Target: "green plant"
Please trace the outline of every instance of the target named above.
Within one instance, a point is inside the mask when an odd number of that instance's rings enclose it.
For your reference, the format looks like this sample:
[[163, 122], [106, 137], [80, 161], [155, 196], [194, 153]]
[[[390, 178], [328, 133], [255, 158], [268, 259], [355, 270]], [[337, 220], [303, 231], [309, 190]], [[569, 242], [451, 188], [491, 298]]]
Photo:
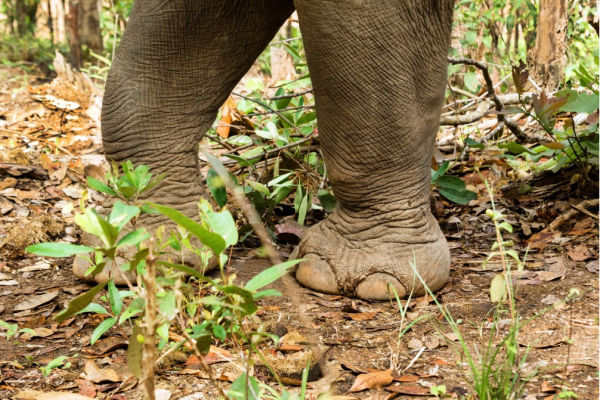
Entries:
[[[27, 251], [43, 256], [66, 257], [77, 254], [87, 258], [91, 265], [89, 272], [95, 274], [102, 270], [108, 260], [118, 263], [117, 250], [132, 249], [124, 252], [120, 268], [138, 272], [137, 286], [130, 285], [129, 290], [119, 290], [112, 280], [98, 285], [72, 300], [66, 309], [56, 315], [54, 319], [61, 321], [78, 313], [89, 312], [104, 317], [91, 336], [92, 343], [117, 324], [130, 323], [133, 327], [129, 343], [128, 360], [131, 369], [137, 376], [141, 376], [141, 356], [143, 344], [147, 339], [141, 327], [149, 312], [156, 313], [156, 334], [159, 338], [158, 349], [179, 347], [190, 341], [199, 354], [207, 354], [212, 343], [231, 341], [239, 348], [247, 348], [246, 358], [250, 364], [254, 354], [261, 355], [257, 345], [263, 339], [279, 339], [260, 328], [254, 331], [247, 328], [246, 319], [256, 320], [257, 300], [267, 296], [282, 295], [274, 289], [263, 289], [283, 275], [300, 260], [291, 260], [271, 267], [259, 273], [242, 286], [234, 284], [235, 276], [226, 274], [224, 268], [228, 260], [227, 249], [239, 241], [235, 221], [227, 209], [216, 212], [206, 200], [199, 203], [199, 222], [191, 219], [174, 209], [155, 203], [139, 203], [138, 196], [160, 182], [160, 177], [153, 177], [148, 168], [143, 166], [134, 167], [126, 161], [119, 170], [115, 165], [106, 178], [107, 183], [91, 178], [87, 179], [90, 187], [117, 198], [108, 216], [102, 216], [91, 207], [86, 206], [86, 195], [80, 204], [82, 212], [75, 216], [75, 222], [85, 231], [97, 237], [101, 243], [95, 247], [60, 243], [41, 243], [27, 247]], [[151, 234], [143, 228], [136, 228], [136, 220], [141, 213], [160, 213], [178, 225], [178, 231], [167, 232], [162, 226]], [[199, 254], [204, 263], [197, 269], [172, 261], [172, 251], [180, 252], [184, 250]], [[210, 278], [201, 273], [212, 255], [217, 259], [221, 273], [219, 278]], [[149, 279], [156, 282], [156, 310], [149, 310], [146, 291]], [[170, 342], [169, 330], [178, 331], [185, 340], [178, 342]], [[147, 277], [150, 263], [159, 267], [160, 276]], [[99, 298], [109, 304], [108, 309], [93, 299], [105, 289], [107, 294]], [[82, 255], [92, 251], [93, 257]]]
[[573, 391], [566, 389], [562, 389], [558, 396], [559, 399], [571, 399], [578, 398], [578, 397]]
[[435, 385], [429, 388], [432, 395], [436, 396], [436, 398], [443, 399], [445, 398], [447, 393], [446, 390], [446, 386], [444, 385]]
[[67, 369], [71, 367], [71, 362], [67, 361], [66, 363], [67, 356], [59, 356], [50, 361], [46, 366], [41, 366], [40, 369], [44, 377], [48, 377], [52, 371], [53, 370], [57, 368]]
[[431, 169], [431, 184], [438, 188], [439, 193], [447, 199], [458, 204], [467, 204], [472, 200], [477, 199], [477, 194], [474, 192], [466, 189], [466, 184], [458, 177], [447, 175], [450, 165], [449, 161], [445, 161], [439, 166], [437, 170]]
[[[513, 66], [512, 77], [521, 102], [521, 107], [515, 107], [510, 111], [524, 113], [536, 121], [548, 139], [539, 145], [528, 148], [515, 142], [509, 142], [499, 145], [506, 150], [506, 160], [508, 164], [518, 169], [529, 168], [528, 164], [533, 164], [534, 171], [542, 171], [547, 170], [555, 172], [572, 165], [577, 166], [583, 179], [587, 177], [590, 165], [598, 166], [598, 151], [599, 137], [598, 133], [599, 87], [598, 75], [590, 73], [582, 64], [575, 71], [583, 90], [565, 89], [556, 93], [553, 97], [549, 97], [544, 93], [534, 96], [532, 106], [528, 107], [522, 97], [529, 74], [522, 63], [518, 66]], [[575, 119], [580, 114], [588, 114], [586, 127], [578, 129]], [[520, 157], [524, 162], [515, 157]]]
[[5, 322], [7, 321], [0, 320], [0, 328], [2, 328], [6, 330], [6, 339], [10, 341], [10, 338], [20, 333], [21, 333], [36, 334], [34, 333], [36, 332], [29, 328], [23, 328], [19, 329], [18, 324], [12, 324]]

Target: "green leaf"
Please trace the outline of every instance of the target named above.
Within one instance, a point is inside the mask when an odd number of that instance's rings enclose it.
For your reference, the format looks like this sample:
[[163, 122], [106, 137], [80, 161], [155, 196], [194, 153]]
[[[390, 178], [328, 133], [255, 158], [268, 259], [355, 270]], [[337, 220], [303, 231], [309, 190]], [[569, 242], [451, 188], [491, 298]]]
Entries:
[[196, 343], [196, 347], [199, 352], [204, 355], [208, 354], [212, 340], [212, 336], [210, 333], [206, 332], [195, 337]]
[[272, 187], [281, 183], [284, 181], [293, 174], [294, 174], [294, 172], [291, 172], [284, 174], [277, 177], [268, 182], [267, 185], [268, 187]]
[[246, 183], [253, 189], [258, 192], [262, 194], [266, 197], [268, 197], [271, 193], [268, 188], [264, 185], [258, 182], [252, 181], [247, 181]]
[[298, 213], [298, 223], [303, 226], [306, 215], [308, 207], [308, 201], [310, 196], [308, 192], [302, 199]]
[[[258, 381], [254, 377], [250, 376], [247, 377], [245, 373], [243, 373], [232, 383], [228, 392], [227, 391], [227, 396], [233, 400], [260, 400], [261, 394]], [[248, 385], [245, 383], [248, 382]]]
[[457, 191], [462, 191], [466, 189], [466, 184], [460, 178], [453, 176], [447, 175], [443, 175], [438, 178], [436, 182], [437, 186], [441, 188], [451, 189]]
[[67, 308], [57, 314], [53, 319], [60, 323], [78, 312], [82, 310], [91, 303], [94, 297], [105, 287], [107, 283], [106, 282], [97, 285], [97, 286], [71, 300]]
[[207, 185], [210, 191], [212, 196], [217, 204], [222, 207], [226, 204], [227, 198], [226, 188], [223, 181], [214, 170], [213, 168], [210, 168], [206, 176]]
[[321, 205], [326, 211], [331, 212], [334, 210], [337, 204], [337, 201], [333, 195], [328, 191], [323, 189], [319, 189], [321, 190], [318, 190], [317, 196], [321, 204]]
[[180, 271], [188, 275], [192, 276], [201, 281], [205, 282], [209, 282], [211, 281], [194, 268], [184, 265], [171, 263], [159, 260], [156, 260], [158, 264]]
[[135, 245], [147, 239], [151, 236], [146, 230], [145, 228], [141, 228], [134, 231], [130, 232], [124, 236], [117, 242], [116, 246], [117, 248], [125, 246]]
[[275, 281], [287, 273], [290, 268], [302, 261], [302, 258], [297, 260], [289, 260], [287, 261], [268, 268], [262, 271], [256, 275], [247, 282], [244, 287], [247, 290], [251, 291], [255, 291], [264, 287]]
[[590, 114], [599, 109], [599, 104], [600, 98], [598, 94], [590, 93], [580, 93], [573, 91], [565, 91], [569, 96], [568, 101], [563, 105], [560, 108], [561, 111], [570, 112], [577, 112]]
[[308, 112], [304, 112], [296, 121], [296, 125], [301, 125], [306, 124], [312, 122], [316, 119], [316, 112], [314, 111], [310, 111]]
[[118, 324], [121, 324], [128, 319], [144, 311], [144, 303], [143, 299], [139, 298], [140, 301], [141, 299], [141, 307], [139, 304], [132, 302], [123, 312], [119, 317]]
[[440, 188], [439, 193], [446, 198], [451, 201], [458, 204], [465, 205], [469, 204], [470, 201], [477, 199], [477, 194], [472, 191], [464, 189], [462, 190], [458, 190], [447, 188]]
[[472, 148], [484, 149], [485, 147], [484, 145], [474, 140], [469, 137], [468, 136], [465, 142], [466, 145]]
[[177, 312], [175, 292], [171, 291], [167, 291], [163, 297], [159, 298], [158, 304], [161, 314], [167, 318], [167, 320], [172, 320], [176, 316]]
[[468, 90], [472, 92], [476, 92], [478, 88], [479, 84], [477, 77], [477, 75], [473, 72], [468, 72], [464, 74], [464, 82], [465, 86]]
[[116, 227], [120, 231], [131, 219], [135, 217], [140, 213], [140, 209], [137, 207], [125, 204], [120, 201], [116, 201], [114, 204], [108, 220], [110, 224]]
[[233, 285], [228, 285], [221, 288], [222, 292], [232, 295], [237, 295], [242, 298], [243, 302], [239, 305], [246, 315], [250, 315], [257, 311], [257, 308], [255, 303], [252, 294], [249, 290]]
[[112, 327], [114, 326], [117, 321], [117, 318], [111, 317], [106, 319], [101, 323], [99, 324], [93, 332], [90, 340], [90, 344], [92, 345], [105, 333]]
[[94, 248], [88, 246], [78, 245], [67, 243], [38, 243], [40, 244], [31, 245], [25, 248], [26, 251], [40, 256], [51, 257], [67, 257], [78, 254], [85, 253], [89, 253], [94, 251]]
[[97, 213], [95, 209], [91, 208], [87, 208], [83, 214], [76, 214], [74, 218], [75, 221], [80, 228], [86, 232], [96, 236], [101, 239], [106, 247], [112, 247], [118, 235], [118, 229]]
[[213, 325], [212, 329], [213, 335], [216, 338], [222, 341], [225, 340], [226, 336], [226, 331], [222, 326], [218, 325]]
[[499, 303], [505, 300], [507, 295], [506, 290], [506, 282], [505, 278], [503, 274], [497, 274], [492, 280], [490, 287], [490, 301], [493, 303]]
[[270, 140], [276, 140], [280, 138], [280, 136], [277, 128], [273, 122], [272, 121], [268, 121], [266, 125], [266, 130], [256, 129], [255, 132], [257, 135], [265, 139]]
[[111, 309], [114, 315], [119, 315], [121, 311], [123, 306], [123, 302], [119, 292], [117, 288], [111, 279], [108, 283], [108, 289], [109, 301]]
[[267, 289], [253, 294], [254, 301], [255, 300], [257, 300], [261, 298], [268, 297], [278, 297], [282, 296], [282, 293], [274, 289]]
[[97, 191], [117, 197], [118, 195], [113, 189], [104, 183], [88, 175], [87, 180], [87, 184], [93, 189]]
[[134, 323], [131, 335], [128, 342], [127, 357], [127, 363], [132, 374], [139, 379], [141, 379], [143, 370], [142, 365], [143, 343], [138, 339], [143, 337], [142, 329], [138, 325], [137, 323]]
[[507, 149], [510, 154], [518, 155], [524, 153], [528, 153], [533, 155], [536, 153], [535, 152], [515, 142], [506, 142], [508, 143], [503, 143], [498, 145], [499, 148], [503, 148]]
[[[220, 235], [225, 241], [226, 247], [237, 244], [238, 236], [237, 227], [231, 214], [227, 209], [220, 212], [215, 212], [206, 206], [201, 208], [203, 212], [203, 221], [207, 222], [212, 231]], [[208, 202], [205, 203], [208, 205]]]
[[89, 312], [102, 315], [107, 315], [109, 314], [107, 310], [102, 306], [100, 304], [94, 303], [89, 303], [85, 308], [75, 314], [79, 314]]
[[221, 254], [226, 247], [226, 241], [219, 235], [209, 231], [196, 222], [187, 217], [180, 212], [172, 208], [153, 203], [149, 203], [160, 212], [184, 228], [201, 241], [205, 245], [209, 247], [216, 254]]
[[440, 176], [444, 175], [449, 168], [449, 161], [444, 161], [439, 167], [437, 170], [432, 170], [431, 182], [435, 182]]

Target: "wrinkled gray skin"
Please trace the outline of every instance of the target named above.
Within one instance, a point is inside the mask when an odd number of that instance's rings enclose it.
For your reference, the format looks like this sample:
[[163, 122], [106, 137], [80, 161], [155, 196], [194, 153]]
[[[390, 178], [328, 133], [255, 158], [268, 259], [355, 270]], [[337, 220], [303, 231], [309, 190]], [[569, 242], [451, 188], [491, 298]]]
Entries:
[[[197, 216], [197, 200], [204, 194], [197, 153], [199, 140], [213, 122], [221, 104], [296, 7], [298, 14], [315, 94], [320, 138], [329, 176], [339, 206], [329, 218], [308, 230], [293, 256], [305, 258], [295, 274], [300, 283], [317, 291], [376, 299], [388, 298], [388, 284], [394, 285], [400, 296], [425, 292], [415, 279], [410, 263], [414, 263], [432, 291], [440, 288], [447, 281], [450, 259], [447, 243], [430, 211], [430, 163], [446, 81], [446, 56], [450, 37], [453, 0], [241, 0], [145, 0], [136, 2], [107, 82], [102, 113], [102, 127], [104, 146], [108, 159], [149, 165], [155, 173], [167, 172], [167, 179], [149, 196], [154, 200], [170, 205], [192, 217]], [[149, 226], [160, 223], [156, 220], [145, 220]]]

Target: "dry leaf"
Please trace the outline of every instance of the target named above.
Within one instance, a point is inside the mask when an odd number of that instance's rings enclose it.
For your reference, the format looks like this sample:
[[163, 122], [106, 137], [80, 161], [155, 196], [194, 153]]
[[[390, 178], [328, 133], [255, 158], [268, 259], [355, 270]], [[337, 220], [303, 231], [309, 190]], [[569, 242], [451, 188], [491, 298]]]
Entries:
[[93, 360], [88, 360], [85, 365], [85, 374], [84, 378], [89, 381], [96, 383], [104, 382], [108, 381], [113, 382], [119, 382], [122, 380], [119, 376], [116, 371], [110, 368], [100, 369]]
[[582, 245], [580, 245], [574, 248], [570, 248], [568, 251], [568, 254], [571, 259], [575, 261], [584, 261], [593, 257], [594, 257], [586, 246]]
[[371, 320], [372, 319], [376, 316], [378, 312], [361, 312], [357, 313], [351, 313], [347, 314], [352, 320], [360, 322], [365, 321]]
[[393, 377], [394, 381], [401, 382], [414, 382], [419, 380], [420, 379], [418, 376], [409, 374], [404, 374], [406, 375], [395, 376]]
[[408, 384], [395, 384], [385, 388], [385, 390], [397, 393], [409, 395], [422, 396], [427, 396], [431, 394], [430, 389], [421, 386]]
[[356, 392], [377, 387], [385, 386], [389, 384], [393, 381], [392, 370], [388, 369], [383, 371], [378, 371], [365, 374], [362, 374], [357, 377], [349, 391], [352, 392]]
[[216, 131], [219, 136], [226, 139], [229, 137], [231, 125], [235, 116], [236, 104], [235, 100], [231, 97], [229, 97], [224, 104], [222, 108], [221, 113], [222, 117], [218, 124]]
[[59, 295], [59, 291], [54, 291], [35, 296], [32, 296], [28, 299], [21, 303], [15, 306], [14, 311], [22, 311], [32, 309], [44, 304], [50, 301]]
[[84, 395], [66, 392], [44, 392], [32, 390], [27, 390], [19, 393], [15, 395], [15, 399], [24, 400], [89, 400], [93, 398], [85, 396]]

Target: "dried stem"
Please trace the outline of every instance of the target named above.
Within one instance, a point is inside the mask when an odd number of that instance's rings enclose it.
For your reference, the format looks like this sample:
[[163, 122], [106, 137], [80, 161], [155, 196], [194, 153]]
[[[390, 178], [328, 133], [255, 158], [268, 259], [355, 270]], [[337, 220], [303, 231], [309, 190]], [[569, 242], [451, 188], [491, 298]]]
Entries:
[[142, 380], [145, 400], [154, 400], [155, 396], [155, 353], [156, 349], [155, 340], [155, 333], [157, 325], [157, 311], [156, 294], [157, 290], [156, 281], [156, 266], [155, 264], [156, 258], [153, 253], [154, 243], [154, 238], [150, 239], [149, 254], [146, 260], [146, 272], [143, 278], [145, 289], [145, 306], [146, 306], [143, 326], [144, 336], [142, 359]]

